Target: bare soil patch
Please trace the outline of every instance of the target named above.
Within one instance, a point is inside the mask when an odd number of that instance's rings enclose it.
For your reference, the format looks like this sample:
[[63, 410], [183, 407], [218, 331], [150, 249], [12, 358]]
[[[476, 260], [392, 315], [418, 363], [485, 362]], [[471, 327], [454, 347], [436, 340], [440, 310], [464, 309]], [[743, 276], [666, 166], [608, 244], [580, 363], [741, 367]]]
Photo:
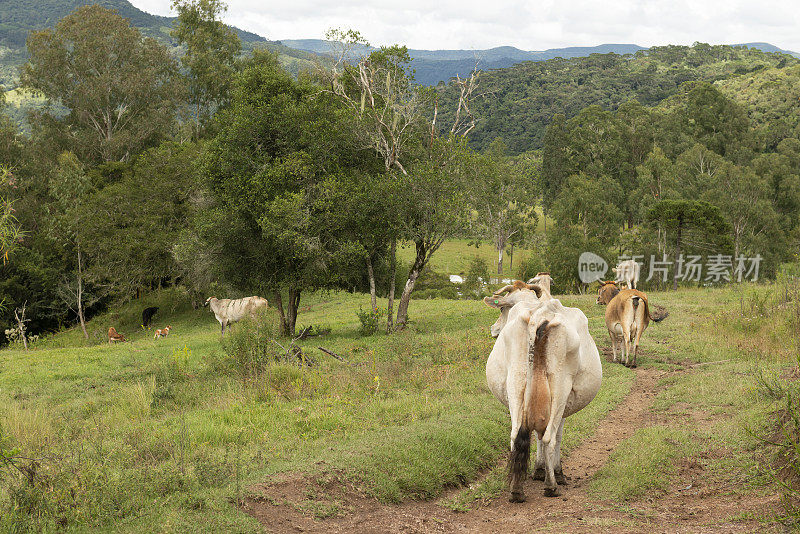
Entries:
[[[335, 475], [316, 480], [300, 475], [291, 474], [276, 478], [251, 489], [253, 497], [247, 498], [240, 508], [260, 521], [268, 532], [284, 533], [311, 532], [405, 533], [450, 532], [522, 533], [555, 531], [581, 533], [613, 532], [618, 533], [661, 532], [667, 533], [758, 532], [780, 531], [778, 526], [760, 522], [759, 517], [772, 515], [780, 503], [777, 495], [762, 496], [742, 493], [707, 479], [702, 458], [684, 460], [678, 466], [676, 481], [668, 490], [626, 503], [612, 503], [587, 493], [589, 480], [604, 464], [613, 450], [639, 428], [657, 423], [664, 415], [656, 416], [649, 409], [656, 394], [658, 379], [672, 372], [694, 372], [690, 369], [671, 371], [638, 368], [631, 392], [603, 421], [596, 432], [562, 460], [567, 482], [563, 497], [549, 498], [543, 497], [543, 483], [529, 479], [525, 485], [527, 503], [509, 504], [507, 491], [487, 504], [465, 513], [458, 513], [430, 501], [388, 505], [380, 503]], [[703, 424], [703, 415], [692, 413], [689, 422]], [[721, 449], [709, 454], [725, 454]], [[308, 504], [316, 498], [317, 505]]]

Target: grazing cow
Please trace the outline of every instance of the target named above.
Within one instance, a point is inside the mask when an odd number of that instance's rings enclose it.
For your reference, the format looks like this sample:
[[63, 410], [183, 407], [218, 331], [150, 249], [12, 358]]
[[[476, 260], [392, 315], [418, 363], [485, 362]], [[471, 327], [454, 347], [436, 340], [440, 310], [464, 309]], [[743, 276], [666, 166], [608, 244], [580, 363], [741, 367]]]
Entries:
[[636, 289], [639, 280], [641, 264], [632, 259], [620, 262], [618, 266], [612, 269], [616, 274], [616, 281], [619, 283], [625, 283], [628, 289]]
[[123, 334], [118, 333], [113, 326], [108, 329], [108, 336], [109, 344], [127, 341]]
[[[560, 494], [558, 483], [565, 483], [560, 456], [564, 419], [588, 405], [599, 390], [602, 378], [602, 369], [598, 350], [589, 332], [587, 318], [579, 309], [564, 307], [559, 300], [551, 298], [542, 300], [529, 296], [518, 301], [509, 311], [487, 362], [486, 372], [489, 388], [498, 400], [509, 408], [511, 420], [509, 472], [511, 502], [524, 502], [523, 483], [527, 475], [530, 455], [531, 431], [535, 432], [537, 441], [534, 478], [545, 482], [545, 496], [556, 496]], [[502, 299], [493, 298], [490, 305]]]
[[215, 315], [216, 319], [220, 322], [222, 335], [224, 335], [226, 326], [238, 321], [248, 315], [253, 317], [257, 309], [263, 307], [268, 307], [268, 300], [261, 297], [253, 296], [237, 299], [218, 299], [215, 297], [209, 297], [203, 306], [209, 306]]
[[619, 342], [625, 367], [629, 365], [629, 356], [631, 352], [631, 344], [633, 344], [633, 360], [629, 367], [635, 368], [637, 364], [637, 356], [639, 343], [641, 336], [651, 320], [659, 322], [665, 318], [666, 314], [656, 318], [651, 315], [647, 297], [644, 293], [634, 289], [626, 289], [620, 291], [608, 304], [605, 314], [605, 322], [611, 339], [613, 356], [613, 361], [617, 362], [617, 346]]
[[156, 339], [160, 337], [166, 337], [170, 334], [171, 327], [169, 324], [168, 326], [162, 329], [157, 329], [155, 332], [154, 339]]
[[540, 287], [545, 297], [550, 298], [551, 296], [551, 289], [552, 279], [549, 272], [540, 272], [535, 276], [526, 282], [530, 285], [535, 285]]
[[598, 291], [598, 296], [596, 302], [597, 304], [606, 305], [621, 291], [616, 281], [600, 281], [601, 285]]
[[147, 307], [142, 312], [142, 325], [146, 328], [150, 328], [153, 316], [155, 315], [159, 308], [157, 307]]

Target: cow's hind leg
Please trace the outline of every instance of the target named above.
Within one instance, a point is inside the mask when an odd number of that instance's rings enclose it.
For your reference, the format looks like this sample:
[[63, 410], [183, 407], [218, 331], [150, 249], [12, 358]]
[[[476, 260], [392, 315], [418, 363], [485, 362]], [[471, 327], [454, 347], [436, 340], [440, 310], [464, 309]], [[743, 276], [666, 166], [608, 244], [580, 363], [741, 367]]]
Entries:
[[621, 346], [623, 351], [624, 364], [627, 368], [629, 366], [630, 348], [631, 343], [630, 342], [631, 336], [630, 332], [628, 328], [623, 327], [623, 333]]
[[617, 362], [617, 340], [615, 335], [614, 332], [613, 332], [609, 330], [609, 333], [611, 341], [613, 358], [613, 362]]
[[565, 419], [562, 419], [556, 437], [555, 460], [554, 474], [556, 482], [560, 485], [566, 485], [566, 478], [563, 473], [563, 469], [561, 463], [560, 448], [562, 440]]
[[545, 477], [545, 468], [544, 445], [542, 441], [537, 436], [537, 444], [535, 461], [534, 466], [534, 471], [532, 476], [533, 480], [544, 481]]

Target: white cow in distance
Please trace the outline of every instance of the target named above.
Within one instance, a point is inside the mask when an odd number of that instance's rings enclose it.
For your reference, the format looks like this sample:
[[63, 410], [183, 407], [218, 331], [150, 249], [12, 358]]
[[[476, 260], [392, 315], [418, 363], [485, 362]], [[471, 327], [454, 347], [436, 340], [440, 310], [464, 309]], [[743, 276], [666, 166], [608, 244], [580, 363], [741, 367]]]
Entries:
[[215, 297], [209, 297], [203, 306], [210, 306], [216, 318], [221, 325], [221, 332], [223, 336], [226, 326], [238, 321], [248, 315], [253, 317], [257, 309], [263, 307], [268, 307], [268, 300], [261, 297], [253, 296], [237, 299], [218, 299]]
[[501, 316], [492, 328], [493, 332], [498, 328], [497, 339], [486, 364], [487, 383], [497, 399], [509, 408], [511, 420], [511, 454], [509, 462], [510, 502], [524, 502], [523, 483], [527, 475], [530, 455], [531, 432], [535, 432], [537, 443], [534, 478], [545, 481], [545, 496], [556, 496], [560, 494], [558, 483], [565, 483], [560, 456], [564, 419], [585, 407], [597, 395], [602, 379], [602, 369], [599, 353], [588, 329], [588, 319], [579, 309], [565, 307], [538, 287], [516, 282], [527, 287], [518, 287], [505, 297], [486, 297], [485, 304], [502, 310]]
[[611, 269], [616, 275], [616, 282], [621, 283], [625, 283], [628, 289], [636, 289], [640, 276], [641, 265], [633, 259], [620, 262], [617, 267]]

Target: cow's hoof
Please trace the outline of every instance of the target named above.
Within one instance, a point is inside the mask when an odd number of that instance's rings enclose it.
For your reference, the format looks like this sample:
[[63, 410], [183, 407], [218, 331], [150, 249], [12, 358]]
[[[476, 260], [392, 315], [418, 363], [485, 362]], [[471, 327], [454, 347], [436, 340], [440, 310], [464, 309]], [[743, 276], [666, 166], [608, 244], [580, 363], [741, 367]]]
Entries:
[[509, 502], [514, 503], [521, 503], [526, 501], [526, 497], [522, 492], [518, 493], [512, 492], [509, 498]]
[[637, 364], [636, 363], [632, 363], [630, 366], [630, 368], [637, 368]]
[[561, 485], [565, 485], [566, 483], [566, 478], [563, 473], [564, 472], [555, 472], [555, 479], [557, 484]]
[[561, 492], [559, 487], [557, 486], [553, 488], [545, 488], [544, 492], [544, 496], [547, 497], [557, 497], [561, 496]]
[[535, 469], [535, 470], [532, 476], [532, 479], [536, 481], [544, 481], [545, 479], [545, 470], [542, 468], [538, 468], [540, 469]]

